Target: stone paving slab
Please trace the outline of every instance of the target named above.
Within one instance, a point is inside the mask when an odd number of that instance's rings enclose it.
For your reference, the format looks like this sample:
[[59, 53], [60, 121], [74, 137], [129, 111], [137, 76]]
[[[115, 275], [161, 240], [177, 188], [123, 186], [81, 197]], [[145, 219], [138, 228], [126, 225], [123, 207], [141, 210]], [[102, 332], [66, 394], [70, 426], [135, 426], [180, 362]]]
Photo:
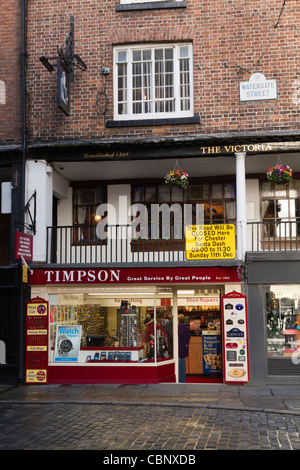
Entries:
[[36, 385], [25, 385], [13, 387], [7, 386], [0, 386], [0, 402], [28, 402], [37, 403], [41, 402], [82, 403], [113, 403], [140, 405], [156, 405], [197, 407], [218, 407], [240, 409], [284, 411], [300, 414], [300, 385], [276, 385], [258, 386], [246, 384], [242, 385], [216, 384], [141, 384], [135, 385], [113, 384], [79, 384], [61, 385], [38, 384]]

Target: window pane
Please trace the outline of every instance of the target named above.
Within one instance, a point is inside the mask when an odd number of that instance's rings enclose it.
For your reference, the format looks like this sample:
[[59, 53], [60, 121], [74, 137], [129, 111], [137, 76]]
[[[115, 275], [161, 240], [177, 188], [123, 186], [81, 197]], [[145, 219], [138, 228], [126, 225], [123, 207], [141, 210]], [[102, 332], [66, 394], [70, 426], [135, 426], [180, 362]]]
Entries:
[[170, 193], [171, 193], [170, 189], [166, 186], [159, 186], [159, 193], [158, 198], [160, 202], [169, 202], [170, 200]]
[[226, 201], [225, 204], [225, 212], [226, 220], [236, 219], [236, 203], [234, 202], [230, 202]]
[[134, 202], [139, 202], [144, 201], [144, 188], [134, 188], [134, 192], [133, 197]]
[[149, 187], [145, 188], [145, 200], [148, 201], [155, 201], [156, 199], [156, 191], [155, 187]]
[[132, 60], [135, 61], [141, 61], [141, 51], [139, 50], [134, 50], [132, 53]]
[[193, 201], [200, 200], [198, 201], [210, 199], [209, 198], [209, 185], [207, 184], [202, 184], [198, 185], [190, 185], [189, 188], [189, 200]]
[[212, 187], [212, 199], [222, 199], [223, 195], [223, 188], [222, 183], [218, 184], [213, 184]]
[[233, 184], [225, 184], [224, 187], [224, 197], [227, 198], [235, 198], [235, 185]]
[[262, 201], [262, 215], [263, 219], [266, 218], [274, 218], [275, 216], [275, 212], [274, 201], [272, 200], [264, 200], [266, 201]]
[[286, 196], [287, 192], [286, 187], [282, 185], [275, 185], [275, 196]]
[[278, 217], [287, 219], [289, 216], [289, 200], [285, 199], [281, 200], [276, 201], [276, 208], [275, 206], [276, 212], [276, 216]]
[[187, 46], [183, 46], [179, 48], [179, 57], [182, 58], [188, 58], [189, 56], [189, 47]]
[[125, 51], [119, 51], [118, 54], [118, 62], [126, 62], [127, 60], [127, 52]]
[[299, 348], [299, 340], [297, 340], [297, 319], [296, 315], [300, 299], [300, 285], [271, 285], [266, 287], [266, 313], [267, 335], [267, 344], [268, 356], [279, 357], [290, 355]]
[[171, 191], [171, 200], [174, 201], [183, 201], [184, 199], [184, 190], [180, 188], [172, 188]]
[[220, 202], [219, 203], [213, 202], [211, 206], [212, 220], [222, 220], [224, 216], [224, 211], [223, 204], [224, 203]]
[[265, 197], [272, 196], [274, 193], [272, 188], [272, 184], [269, 182], [263, 182], [262, 185], [262, 196]]
[[96, 193], [94, 189], [87, 189], [85, 190], [79, 190], [77, 191], [78, 197], [78, 204], [83, 205], [91, 204], [95, 203], [96, 195]]
[[289, 184], [289, 193], [290, 197], [300, 198], [300, 180], [292, 180]]

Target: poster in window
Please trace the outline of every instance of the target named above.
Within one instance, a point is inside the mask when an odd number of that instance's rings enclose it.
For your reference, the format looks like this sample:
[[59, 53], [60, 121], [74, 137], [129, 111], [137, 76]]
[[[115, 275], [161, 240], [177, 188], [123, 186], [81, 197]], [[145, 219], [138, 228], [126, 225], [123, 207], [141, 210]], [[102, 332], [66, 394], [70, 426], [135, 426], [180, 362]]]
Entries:
[[59, 325], [57, 327], [55, 349], [55, 362], [77, 362], [79, 354], [80, 349], [81, 333], [81, 325], [69, 325], [63, 326]]

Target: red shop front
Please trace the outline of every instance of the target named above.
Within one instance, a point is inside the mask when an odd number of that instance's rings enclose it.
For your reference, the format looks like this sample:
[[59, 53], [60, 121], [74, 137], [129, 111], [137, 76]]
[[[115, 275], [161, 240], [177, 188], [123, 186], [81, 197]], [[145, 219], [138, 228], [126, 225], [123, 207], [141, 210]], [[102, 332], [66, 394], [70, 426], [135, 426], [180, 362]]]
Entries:
[[[48, 331], [48, 364], [45, 381], [50, 384], [67, 383], [154, 383], [178, 381], [178, 338], [177, 334], [178, 314], [183, 315], [191, 334], [189, 352], [186, 362], [187, 382], [204, 382], [223, 381], [222, 362], [222, 296], [228, 292], [240, 290], [241, 282], [238, 267], [211, 267], [173, 268], [100, 268], [34, 269], [30, 277], [31, 297], [45, 300], [49, 306]], [[217, 344], [217, 351], [206, 350], [207, 344]]]

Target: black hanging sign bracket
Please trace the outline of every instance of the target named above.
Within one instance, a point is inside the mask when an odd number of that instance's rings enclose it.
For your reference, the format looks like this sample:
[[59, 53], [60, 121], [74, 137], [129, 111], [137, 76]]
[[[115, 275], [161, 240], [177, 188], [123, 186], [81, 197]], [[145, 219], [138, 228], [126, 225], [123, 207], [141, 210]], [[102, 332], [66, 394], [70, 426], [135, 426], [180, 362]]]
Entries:
[[88, 70], [86, 65], [79, 55], [74, 53], [74, 16], [71, 14], [70, 21], [70, 30], [63, 44], [60, 48], [57, 45], [57, 50], [58, 56], [50, 57], [41, 56], [39, 60], [47, 69], [51, 74], [57, 68], [57, 107], [67, 115], [70, 115], [70, 84], [74, 79], [74, 69], [78, 68], [83, 71]]

